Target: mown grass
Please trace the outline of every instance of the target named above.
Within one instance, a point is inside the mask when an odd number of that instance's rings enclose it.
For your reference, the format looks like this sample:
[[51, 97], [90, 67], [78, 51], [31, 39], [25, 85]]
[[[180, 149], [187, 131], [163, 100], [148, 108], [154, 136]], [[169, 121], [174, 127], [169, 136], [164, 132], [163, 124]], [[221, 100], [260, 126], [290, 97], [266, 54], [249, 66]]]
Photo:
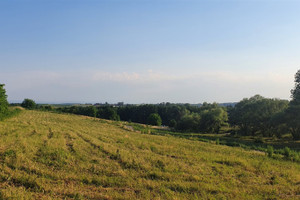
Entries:
[[268, 148], [271, 147], [276, 150], [273, 150], [274, 156], [270, 156], [276, 159], [284, 159], [289, 160], [300, 163], [300, 140], [296, 141], [292, 140], [289, 136], [284, 138], [263, 137], [259, 136], [243, 136], [233, 135], [225, 131], [224, 133], [216, 134], [199, 133], [183, 132], [177, 132], [166, 127], [157, 127], [140, 124], [133, 123], [129, 123], [125, 122], [124, 128], [128, 130], [133, 129], [131, 130], [137, 131], [143, 134], [162, 135], [164, 136], [167, 135], [194, 140], [224, 145], [235, 147], [241, 147], [247, 150], [256, 150], [268, 153]]
[[267, 157], [264, 153], [210, 143], [175, 137], [168, 135], [164, 136], [147, 134], [142, 134], [124, 126], [123, 122], [114, 122], [81, 116], [34, 111], [22, 111], [20, 114], [0, 123], [0, 199], [121, 199], [296, 199], [300, 197], [300, 167], [298, 163], [282, 160], [278, 160]]

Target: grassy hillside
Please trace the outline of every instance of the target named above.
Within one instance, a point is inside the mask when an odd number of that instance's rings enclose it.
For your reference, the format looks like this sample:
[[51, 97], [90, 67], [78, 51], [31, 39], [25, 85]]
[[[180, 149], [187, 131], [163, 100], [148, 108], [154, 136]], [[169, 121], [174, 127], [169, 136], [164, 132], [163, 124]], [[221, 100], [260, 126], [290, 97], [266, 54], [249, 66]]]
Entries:
[[300, 198], [300, 167], [299, 163], [268, 158], [264, 153], [236, 148], [167, 136], [158, 136], [139, 133], [131, 130], [120, 122], [113, 122], [80, 116], [33, 111], [22, 111], [19, 115], [0, 123], [0, 198], [25, 199], [295, 199]]

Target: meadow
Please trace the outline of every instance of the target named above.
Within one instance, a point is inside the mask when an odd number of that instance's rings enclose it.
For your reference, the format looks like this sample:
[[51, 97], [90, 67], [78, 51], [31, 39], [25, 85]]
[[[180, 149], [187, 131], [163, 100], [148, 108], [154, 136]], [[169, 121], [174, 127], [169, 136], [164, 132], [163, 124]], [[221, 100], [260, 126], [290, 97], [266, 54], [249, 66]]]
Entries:
[[214, 142], [205, 142], [168, 135], [154, 135], [144, 131], [138, 131], [126, 122], [118, 122], [83, 116], [28, 110], [23, 110], [20, 114], [0, 122], [0, 199], [165, 199], [300, 199], [300, 163], [287, 160], [269, 158], [264, 152], [223, 145], [218, 145]]

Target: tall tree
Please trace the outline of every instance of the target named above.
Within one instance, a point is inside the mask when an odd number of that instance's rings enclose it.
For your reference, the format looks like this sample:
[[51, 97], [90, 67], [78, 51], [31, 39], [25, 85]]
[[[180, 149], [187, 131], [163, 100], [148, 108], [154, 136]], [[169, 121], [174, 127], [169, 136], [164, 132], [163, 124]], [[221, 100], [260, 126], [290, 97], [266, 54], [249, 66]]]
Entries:
[[288, 127], [289, 127], [292, 134], [294, 140], [299, 140], [300, 138], [300, 70], [298, 70], [298, 71], [295, 75], [295, 85], [294, 89], [291, 90], [291, 96], [292, 100], [291, 100], [288, 108], [286, 111], [286, 120]]
[[201, 117], [200, 123], [199, 127], [201, 132], [212, 133], [219, 133], [220, 130], [222, 126], [227, 124], [228, 118], [228, 116], [226, 110], [223, 108], [219, 107], [213, 108], [212, 106], [212, 108], [205, 110], [204, 111], [200, 113]]
[[279, 113], [284, 111], [288, 105], [288, 101], [284, 100], [275, 99], [271, 99], [265, 98], [259, 95], [256, 95], [248, 99], [244, 99], [237, 104], [233, 109], [231, 109], [229, 114], [230, 124], [238, 126], [240, 134], [245, 135], [257, 135], [261, 134], [265, 136], [270, 136], [274, 133], [270, 132], [271, 128], [271, 119]]
[[4, 88], [5, 85], [4, 84], [0, 84], [0, 120], [3, 120], [8, 113], [8, 104], [9, 106], [7, 99], [6, 90]]
[[299, 105], [300, 103], [300, 70], [298, 70], [298, 71], [295, 75], [295, 85], [294, 89], [291, 90], [291, 99], [292, 97], [291, 104], [294, 105]]

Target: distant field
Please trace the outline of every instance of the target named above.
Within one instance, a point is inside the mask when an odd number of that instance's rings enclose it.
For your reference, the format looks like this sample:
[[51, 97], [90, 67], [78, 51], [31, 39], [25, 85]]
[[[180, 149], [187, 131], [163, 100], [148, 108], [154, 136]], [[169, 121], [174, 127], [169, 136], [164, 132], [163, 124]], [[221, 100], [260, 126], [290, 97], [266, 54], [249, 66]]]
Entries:
[[114, 122], [86, 117], [73, 115], [24, 110], [17, 116], [0, 123], [0, 199], [126, 199], [266, 199], [300, 199], [300, 164], [294, 162], [269, 158], [263, 152], [246, 150], [238, 147], [231, 147], [170, 136], [163, 136], [144, 134], [135, 131], [129, 127], [124, 127], [124, 122]]

